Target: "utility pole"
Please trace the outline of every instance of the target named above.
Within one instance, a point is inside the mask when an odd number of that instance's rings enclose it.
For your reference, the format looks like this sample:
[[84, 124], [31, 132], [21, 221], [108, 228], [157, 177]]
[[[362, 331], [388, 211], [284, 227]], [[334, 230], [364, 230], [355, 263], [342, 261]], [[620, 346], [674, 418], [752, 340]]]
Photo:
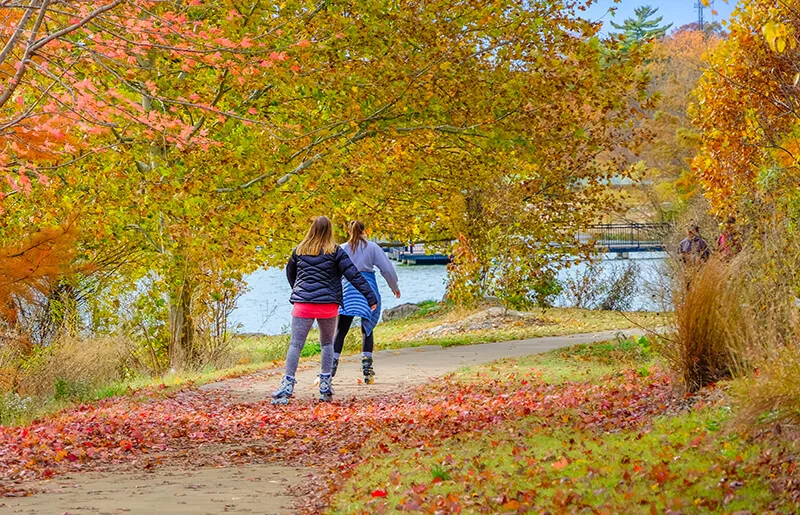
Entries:
[[[704, 10], [706, 7], [701, 0], [697, 0], [695, 4], [698, 14], [698, 23], [700, 31], [704, 31], [705, 26], [704, 25]], [[711, 9], [712, 13], [713, 13], [714, 0], [710, 0], [709, 5]]]

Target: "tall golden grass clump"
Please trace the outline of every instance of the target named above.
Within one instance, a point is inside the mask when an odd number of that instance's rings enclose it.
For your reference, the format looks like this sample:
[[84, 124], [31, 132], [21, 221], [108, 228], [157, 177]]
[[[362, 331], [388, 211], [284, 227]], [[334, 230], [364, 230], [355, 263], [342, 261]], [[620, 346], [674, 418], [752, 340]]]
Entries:
[[787, 231], [776, 231], [762, 235], [758, 243], [734, 261], [735, 270], [732, 293], [726, 303], [735, 317], [735, 323], [727, 327], [727, 342], [735, 359], [734, 370], [739, 379], [734, 385], [741, 402], [741, 417], [751, 420], [762, 418], [800, 423], [800, 301], [797, 296], [800, 289], [800, 243]]
[[715, 256], [706, 263], [693, 267], [678, 266], [673, 294], [677, 334], [663, 338], [658, 349], [689, 392], [693, 392], [712, 382], [733, 377], [733, 390], [739, 401], [739, 414], [745, 422], [763, 418], [800, 423], [800, 294], [800, 243], [789, 230], [774, 230], [760, 233], [736, 257]]
[[729, 308], [732, 283], [732, 270], [730, 266], [715, 258], [703, 264], [682, 269], [676, 275], [673, 297], [675, 309], [676, 333], [662, 338], [658, 346], [660, 353], [679, 377], [686, 390], [693, 392], [710, 383], [730, 377], [732, 357], [727, 340], [728, 329], [735, 315]]
[[33, 358], [29, 359], [23, 367], [18, 378], [17, 390], [20, 395], [44, 397], [56, 395], [69, 396], [123, 379], [125, 364], [130, 354], [129, 343], [123, 338], [114, 336], [86, 338], [63, 335]]

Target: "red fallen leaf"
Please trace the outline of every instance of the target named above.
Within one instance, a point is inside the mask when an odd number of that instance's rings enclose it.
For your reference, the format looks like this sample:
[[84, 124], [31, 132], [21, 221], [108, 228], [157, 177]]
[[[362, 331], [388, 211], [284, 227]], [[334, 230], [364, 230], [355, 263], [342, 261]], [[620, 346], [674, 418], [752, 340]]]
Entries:
[[689, 446], [691, 447], [695, 447], [699, 446], [702, 442], [704, 438], [704, 436], [702, 435], [695, 438], [690, 442]]
[[127, 440], [123, 440], [121, 441], [120, 441], [119, 445], [123, 450], [128, 451], [132, 450], [133, 444], [131, 441]]
[[386, 490], [378, 488], [379, 489], [374, 490], [371, 495], [374, 498], [381, 497], [385, 497], [388, 495], [387, 494]]
[[668, 481], [674, 477], [674, 475], [665, 464], [660, 463], [652, 467], [650, 477], [660, 485], [664, 485]]
[[417, 494], [421, 494], [425, 492], [427, 490], [427, 486], [424, 484], [417, 484], [412, 486], [412, 491]]
[[562, 457], [561, 459], [557, 461], [552, 463], [551, 465], [554, 469], [559, 470], [564, 469], [569, 463], [569, 462], [566, 457]]

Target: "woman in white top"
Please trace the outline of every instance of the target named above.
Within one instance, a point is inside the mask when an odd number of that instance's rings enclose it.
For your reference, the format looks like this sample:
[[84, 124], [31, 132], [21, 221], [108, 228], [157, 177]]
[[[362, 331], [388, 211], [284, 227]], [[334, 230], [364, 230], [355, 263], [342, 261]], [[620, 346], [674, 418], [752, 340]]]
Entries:
[[378, 268], [397, 298], [400, 298], [397, 275], [392, 264], [382, 249], [375, 243], [366, 240], [364, 224], [354, 219], [348, 225], [349, 240], [341, 247], [350, 257], [353, 263], [370, 285], [378, 298], [378, 308], [372, 311], [366, 303], [364, 296], [355, 289], [347, 280], [343, 280], [343, 306], [339, 309], [339, 313], [334, 341], [334, 358], [332, 374], [335, 375], [345, 339], [355, 317], [361, 317], [362, 347], [362, 368], [366, 385], [374, 382], [373, 358], [374, 340], [373, 331], [378, 322], [381, 312], [381, 301], [374, 269]]

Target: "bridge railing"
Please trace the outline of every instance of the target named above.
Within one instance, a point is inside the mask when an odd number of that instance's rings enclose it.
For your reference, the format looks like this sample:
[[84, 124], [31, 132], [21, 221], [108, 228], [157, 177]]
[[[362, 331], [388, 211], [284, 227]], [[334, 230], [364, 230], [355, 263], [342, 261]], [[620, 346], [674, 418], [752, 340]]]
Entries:
[[672, 229], [672, 225], [668, 223], [627, 223], [625, 224], [597, 224], [588, 227], [586, 231], [579, 236], [579, 240], [583, 243], [594, 241], [597, 245], [614, 249], [643, 250], [658, 250], [663, 249], [665, 239]]

